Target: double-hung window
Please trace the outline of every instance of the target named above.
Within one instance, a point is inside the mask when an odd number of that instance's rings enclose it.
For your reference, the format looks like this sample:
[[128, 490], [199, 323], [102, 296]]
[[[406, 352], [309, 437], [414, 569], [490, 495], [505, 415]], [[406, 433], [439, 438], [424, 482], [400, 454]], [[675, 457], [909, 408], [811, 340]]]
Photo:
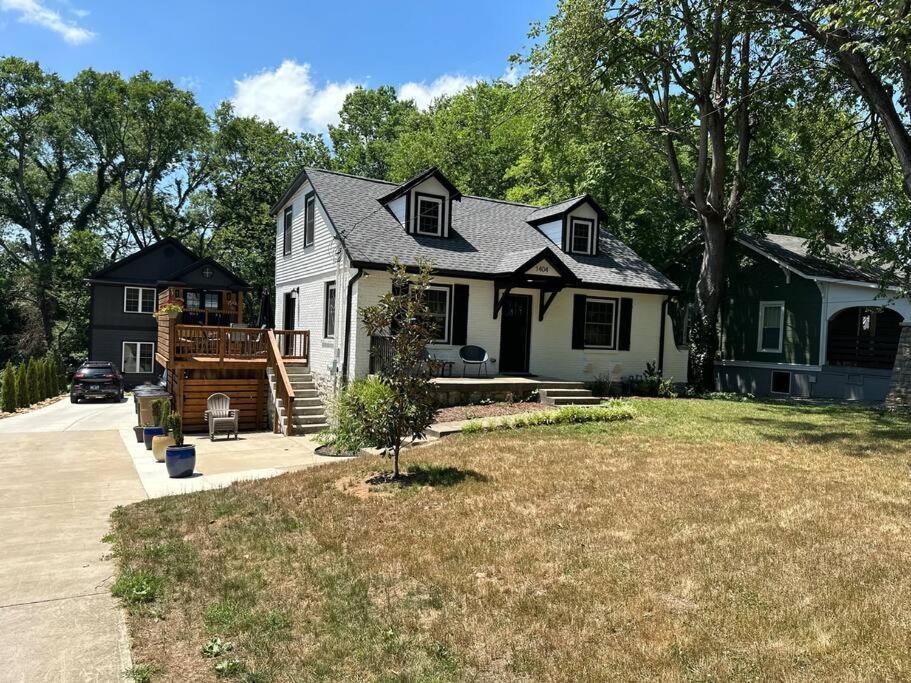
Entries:
[[324, 308], [324, 338], [333, 338], [335, 334], [336, 304], [336, 286], [335, 282], [327, 282], [325, 287]]
[[315, 217], [315, 205], [316, 201], [315, 196], [312, 192], [305, 198], [304, 217], [304, 247], [306, 248], [314, 243]]
[[293, 205], [286, 207], [283, 214], [283, 255], [287, 255], [291, 253], [292, 247], [292, 236], [293, 214]]
[[123, 373], [140, 374], [148, 374], [153, 372], [154, 360], [154, 342], [131, 342], [127, 341], [122, 343], [122, 365], [121, 370]]
[[616, 349], [617, 313], [617, 300], [612, 298], [598, 298], [588, 297], [585, 302], [584, 346], [588, 348]]
[[417, 195], [417, 234], [424, 235], [441, 236], [443, 233], [443, 198]]
[[129, 286], [124, 288], [124, 312], [129, 313], [154, 313], [155, 309], [156, 290], [152, 288], [132, 287]]
[[435, 287], [431, 286], [425, 292], [425, 303], [432, 321], [434, 330], [433, 342], [445, 344], [449, 342], [450, 296], [451, 291], [449, 287]]
[[783, 340], [785, 309], [785, 304], [781, 301], [770, 302], [764, 301], [760, 302], [759, 315], [758, 348], [759, 352], [781, 353], [783, 346]]
[[587, 255], [592, 253], [591, 245], [592, 241], [592, 234], [594, 230], [594, 224], [592, 220], [571, 218], [570, 231], [570, 253], [583, 254]]

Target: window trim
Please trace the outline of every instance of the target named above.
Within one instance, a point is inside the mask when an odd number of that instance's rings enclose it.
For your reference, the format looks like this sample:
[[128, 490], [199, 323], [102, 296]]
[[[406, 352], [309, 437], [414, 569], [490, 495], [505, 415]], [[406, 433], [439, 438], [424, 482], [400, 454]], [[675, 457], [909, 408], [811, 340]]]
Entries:
[[[782, 353], [783, 349], [783, 338], [785, 323], [785, 312], [786, 310], [784, 301], [759, 301], [759, 308], [758, 330], [757, 345], [757, 351], [761, 353]], [[765, 310], [776, 308], [780, 309], [780, 323], [777, 348], [764, 348], [763, 343], [763, 332], [765, 328]]]
[[451, 342], [453, 304], [453, 292], [452, 285], [446, 284], [440, 284], [436, 285], [429, 285], [426, 290], [437, 290], [446, 292], [447, 299], [446, 304], [446, 312], [444, 330], [444, 337], [442, 338], [431, 340], [430, 344], [437, 345], [449, 345]]
[[[155, 288], [136, 286], [126, 285], [124, 286], [123, 303], [123, 312], [130, 314], [154, 314], [156, 309], [157, 292]], [[138, 303], [138, 310], [132, 311], [127, 309], [127, 292], [132, 289], [138, 290], [139, 294]], [[143, 294], [144, 291], [151, 291], [153, 294], [152, 305], [152, 309], [148, 311], [142, 310]]]
[[316, 197], [315, 192], [311, 191], [305, 195], [304, 202], [304, 236], [303, 247], [307, 248], [313, 245], [315, 241], [315, 229]]
[[[446, 219], [446, 197], [439, 195], [425, 193], [415, 192], [415, 221], [414, 230], [415, 234], [423, 236], [440, 237], [444, 236], [444, 226]], [[437, 229], [434, 233], [421, 230], [421, 201], [428, 201], [439, 205], [439, 214], [437, 224]]]
[[[592, 237], [595, 231], [595, 221], [592, 219], [577, 217], [571, 217], [570, 222], [568, 240], [569, 253], [573, 254], [588, 255], [592, 255]], [[588, 230], [587, 247], [585, 251], [579, 251], [574, 248], [574, 237], [577, 224], [585, 225]]]
[[293, 204], [289, 204], [283, 211], [283, 255], [286, 256], [292, 254], [293, 234]]
[[[793, 372], [786, 370], [772, 370], [770, 376], [770, 386], [769, 390], [771, 394], [784, 395], [790, 396], [791, 395], [793, 379]], [[775, 385], [775, 375], [777, 374], [781, 375], [783, 374], [788, 376], [788, 390], [785, 392], [775, 391], [774, 387]]]
[[[150, 374], [154, 373], [155, 365], [155, 342], [151, 341], [126, 341], [122, 341], [121, 352], [121, 374]], [[151, 356], [152, 362], [151, 368], [149, 372], [142, 372], [140, 368], [141, 348], [144, 344], [152, 347], [152, 352]], [[128, 370], [125, 367], [125, 347], [128, 345], [136, 345], [136, 362], [134, 369]]]
[[[324, 318], [323, 323], [323, 335], [325, 339], [335, 339], [335, 320], [337, 312], [337, 297], [338, 289], [335, 281], [326, 281], [324, 287], [324, 291], [323, 314]], [[334, 291], [333, 309], [334, 308], [333, 314], [330, 319], [328, 307], [329, 301], [329, 293], [330, 289]], [[329, 333], [329, 324], [331, 320], [332, 326], [332, 334]]]
[[[615, 297], [594, 297], [586, 295], [585, 302], [585, 308], [583, 312], [583, 325], [582, 336], [584, 349], [595, 349], [616, 351], [618, 349], [619, 329], [619, 298]], [[612, 337], [611, 345], [606, 346], [602, 345], [590, 345], [586, 343], [587, 314], [588, 304], [593, 301], [598, 302], [610, 302], [613, 308]]]

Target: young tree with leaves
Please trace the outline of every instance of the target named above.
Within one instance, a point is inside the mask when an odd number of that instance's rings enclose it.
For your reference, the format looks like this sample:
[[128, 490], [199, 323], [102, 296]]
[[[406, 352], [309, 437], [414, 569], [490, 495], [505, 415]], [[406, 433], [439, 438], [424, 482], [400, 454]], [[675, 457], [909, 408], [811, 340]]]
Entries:
[[12, 362], [8, 360], [3, 373], [2, 382], [2, 386], [0, 386], [0, 408], [5, 412], [15, 412], [18, 406], [16, 392], [16, 372]]
[[361, 309], [360, 314], [368, 334], [388, 336], [389, 349], [382, 375], [383, 382], [392, 390], [382, 406], [380, 424], [371, 425], [371, 432], [379, 435], [377, 446], [382, 448], [393, 457], [393, 478], [400, 478], [399, 460], [400, 450], [405, 440], [420, 438], [431, 423], [435, 412], [430, 385], [430, 369], [427, 359], [426, 347], [434, 338], [436, 333], [435, 324], [425, 303], [425, 295], [432, 279], [432, 266], [428, 263], [421, 264], [418, 274], [411, 275], [403, 264], [395, 259], [390, 269], [392, 291], [384, 294], [376, 304]]

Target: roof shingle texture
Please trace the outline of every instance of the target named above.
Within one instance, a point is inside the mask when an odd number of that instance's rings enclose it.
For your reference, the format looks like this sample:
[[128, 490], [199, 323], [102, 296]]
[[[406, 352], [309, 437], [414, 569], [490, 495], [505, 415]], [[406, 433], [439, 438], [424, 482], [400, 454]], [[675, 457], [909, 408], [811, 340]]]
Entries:
[[770, 255], [781, 262], [810, 277], [821, 277], [862, 282], [879, 283], [883, 277], [883, 272], [874, 265], [859, 265], [858, 261], [870, 258], [870, 254], [852, 254], [843, 244], [829, 244], [827, 257], [818, 256], [810, 252], [808, 240], [796, 236], [770, 233], [763, 236], [739, 235], [738, 239], [745, 243]]
[[391, 183], [309, 168], [306, 172], [331, 220], [340, 234], [353, 261], [387, 266], [395, 256], [407, 265], [415, 266], [421, 260], [429, 260], [440, 270], [491, 275], [507, 275], [511, 264], [521, 264], [545, 248], [550, 248], [563, 263], [585, 283], [622, 288], [667, 291], [677, 291], [676, 285], [603, 228], [600, 234], [600, 254], [596, 256], [568, 255], [527, 221], [540, 207], [469, 196], [452, 203], [452, 227], [449, 238], [428, 237], [408, 234], [389, 211], [376, 200], [395, 186]]

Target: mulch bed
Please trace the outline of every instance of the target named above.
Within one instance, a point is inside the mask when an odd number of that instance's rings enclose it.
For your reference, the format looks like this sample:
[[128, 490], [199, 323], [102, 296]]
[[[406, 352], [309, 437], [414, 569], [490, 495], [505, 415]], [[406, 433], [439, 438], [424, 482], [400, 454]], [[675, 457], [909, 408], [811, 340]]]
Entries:
[[501, 402], [497, 403], [447, 407], [438, 410], [434, 418], [434, 422], [448, 422], [504, 416], [528, 412], [538, 412], [545, 410], [552, 409], [552, 406], [543, 405], [539, 403], [515, 403]]

